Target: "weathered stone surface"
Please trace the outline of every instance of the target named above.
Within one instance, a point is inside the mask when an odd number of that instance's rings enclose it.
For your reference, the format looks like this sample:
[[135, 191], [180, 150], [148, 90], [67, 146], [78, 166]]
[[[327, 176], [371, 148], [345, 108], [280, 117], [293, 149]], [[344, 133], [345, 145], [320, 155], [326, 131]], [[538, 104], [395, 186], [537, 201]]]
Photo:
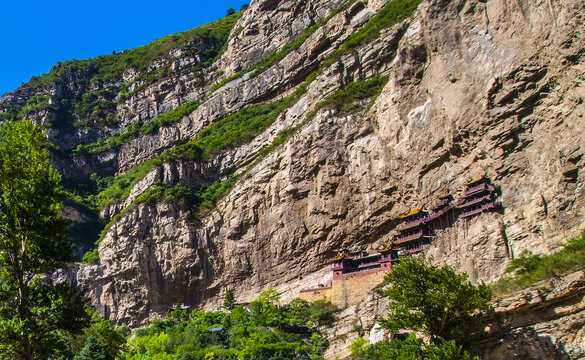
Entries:
[[[392, 237], [398, 215], [416, 207], [430, 207], [447, 192], [460, 197], [466, 182], [484, 174], [501, 187], [501, 210], [457, 222], [436, 237], [426, 253], [437, 261], [469, 273], [473, 281], [492, 281], [500, 277], [511, 259], [527, 250], [544, 254], [554, 252], [564, 238], [585, 227], [582, 170], [585, 138], [584, 106], [585, 5], [577, 0], [509, 1], [425, 0], [411, 18], [382, 31], [375, 40], [346, 54], [322, 72], [303, 97], [262, 134], [248, 144], [225, 151], [210, 163], [179, 162], [160, 165], [132, 189], [130, 198], [103, 210], [103, 217], [111, 219], [157, 181], [198, 187], [246, 170], [261, 149], [271, 143], [279, 131], [301, 123], [316, 104], [351, 81], [382, 73], [390, 77], [387, 85], [372, 107], [344, 115], [326, 108], [245, 174], [215, 209], [195, 221], [176, 203], [146, 203], [134, 208], [113, 225], [99, 247], [101, 264], [81, 267], [76, 278], [106, 315], [120, 323], [136, 326], [163, 313], [177, 301], [208, 309], [216, 307], [226, 289], [233, 289], [239, 302], [251, 300], [272, 285], [291, 298], [308, 283], [328, 286], [327, 265], [334, 249], [354, 244], [374, 246]], [[211, 84], [261, 61], [331, 12], [337, 1], [270, 1], [254, 1], [235, 29], [227, 50], [208, 74], [184, 78], [169, 78], [140, 90], [120, 107], [122, 130], [135, 121], [146, 120], [191, 100], [205, 100], [197, 110], [173, 125], [131, 141], [108, 153], [55, 163], [68, 176], [120, 173], [194, 136], [211, 123], [246, 106], [287, 96], [386, 1], [356, 1], [350, 8], [330, 18], [298, 48], [257, 76], [245, 76], [208, 95]], [[536, 337], [509, 330], [501, 347], [493, 346], [493, 357], [526, 340], [527, 349], [543, 343], [539, 339], [552, 331], [548, 320], [528, 325]], [[566, 354], [579, 356], [580, 321], [568, 311], [566, 325], [556, 327]], [[345, 309], [341, 321], [348, 330], [356, 311], [366, 319], [368, 332], [381, 309], [365, 307]], [[96, 136], [90, 131], [65, 140], [56, 131], [51, 138], [72, 146]], [[330, 353], [338, 353], [354, 336], [338, 337]], [[5, 96], [2, 101], [23, 102], [32, 94], [16, 93]], [[195, 59], [172, 66], [188, 69]], [[39, 114], [38, 122], [50, 121], [51, 114]], [[373, 294], [370, 303], [383, 302]], [[523, 306], [512, 302], [512, 310]]]
[[[219, 156], [212, 178], [217, 178], [242, 168], [283, 128], [300, 122], [314, 104], [360, 74], [388, 73], [390, 81], [370, 111], [346, 116], [323, 110], [297, 134], [254, 167], [218, 205], [218, 209], [194, 224], [174, 231], [189, 233], [197, 250], [197, 254], [208, 263], [214, 275], [208, 278], [196, 297], [182, 293], [182, 302], [202, 301], [211, 308], [219, 299], [212, 297], [228, 288], [235, 288], [238, 302], [251, 300], [261, 289], [298, 280], [323, 266], [335, 248], [352, 244], [375, 244], [390, 238], [398, 215], [412, 207], [429, 206], [448, 191], [459, 197], [467, 180], [485, 174], [502, 188], [502, 212], [482, 215], [467, 222], [458, 221], [427, 250], [432, 257], [469, 273], [473, 280], [491, 281], [501, 275], [510, 259], [527, 249], [544, 254], [555, 250], [560, 239], [583, 226], [583, 185], [578, 172], [567, 167], [582, 167], [582, 150], [577, 144], [583, 142], [583, 109], [573, 106], [581, 94], [580, 62], [559, 58], [559, 40], [570, 37], [569, 53], [582, 53], [571, 47], [584, 48], [579, 36], [583, 31], [578, 5], [569, 1], [556, 4], [554, 19], [546, 3], [520, 5], [503, 1], [482, 2], [424, 2], [413, 19], [387, 30], [374, 42], [325, 70], [300, 101], [254, 142]], [[205, 104], [177, 127], [180, 135], [206, 126], [199, 119], [208, 119], [232, 104], [276, 90], [267, 76], [278, 74], [279, 65], [288, 63], [288, 57], [267, 72], [213, 95]], [[138, 236], [126, 225], [100, 243], [100, 252], [109, 253], [116, 243], [161, 242], [151, 234]], [[117, 279], [116, 260], [129, 268], [140, 268], [139, 260], [116, 250], [101, 266], [104, 278]], [[127, 301], [119, 287], [111, 286], [107, 293], [116, 294], [120, 314], [134, 312], [146, 315], [155, 308]], [[145, 282], [139, 277], [129, 283], [135, 295], [155, 291], [166, 282]], [[324, 44], [318, 31], [298, 52], [306, 54]], [[120, 223], [158, 224], [157, 218], [129, 216]], [[179, 171], [171, 180], [196, 184], [204, 175], [191, 176]], [[200, 273], [201, 262], [173, 265], [186, 273]], [[134, 197], [163, 175], [148, 177], [133, 190]], [[165, 256], [150, 254], [149, 261], [166, 262]], [[540, 31], [529, 31], [533, 18], [539, 20]], [[555, 25], [556, 18], [574, 23], [570, 26]], [[113, 311], [112, 318], [128, 319]], [[513, 32], [523, 41], [509, 38]], [[142, 205], [142, 209], [154, 209], [153, 205]], [[150, 304], [149, 297], [142, 297], [143, 303]]]
[[540, 282], [525, 290], [519, 291], [495, 302], [492, 312], [488, 314], [488, 328], [491, 336], [488, 340], [478, 346], [476, 350], [485, 360], [508, 359], [512, 358], [549, 359], [579, 359], [585, 357], [585, 338], [584, 334], [585, 322], [585, 278], [582, 270], [566, 276]]

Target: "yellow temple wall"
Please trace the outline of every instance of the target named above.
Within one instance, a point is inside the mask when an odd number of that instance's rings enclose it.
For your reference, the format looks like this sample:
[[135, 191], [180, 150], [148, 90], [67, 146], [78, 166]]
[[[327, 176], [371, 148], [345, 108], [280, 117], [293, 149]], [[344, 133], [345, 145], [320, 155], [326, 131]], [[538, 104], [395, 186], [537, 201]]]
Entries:
[[339, 307], [344, 307], [356, 305], [365, 300], [370, 294], [373, 288], [380, 284], [383, 280], [385, 272], [378, 269], [368, 271], [346, 274], [339, 278], [332, 280], [332, 286], [328, 288], [321, 288], [308, 290], [300, 292], [299, 298], [311, 302], [318, 300], [325, 299], [330, 301]]
[[328, 288], [323, 288], [313, 289], [306, 291], [301, 291], [299, 295], [299, 298], [305, 300], [309, 302], [314, 302], [318, 300], [322, 300], [324, 299], [330, 301], [332, 301], [331, 297], [332, 293], [332, 287], [326, 287]]

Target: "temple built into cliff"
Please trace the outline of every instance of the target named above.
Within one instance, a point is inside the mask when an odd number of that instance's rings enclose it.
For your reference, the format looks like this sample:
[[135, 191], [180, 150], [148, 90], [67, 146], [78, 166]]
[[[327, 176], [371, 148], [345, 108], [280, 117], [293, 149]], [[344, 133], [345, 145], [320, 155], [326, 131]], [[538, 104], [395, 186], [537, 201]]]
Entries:
[[401, 222], [395, 229], [396, 233], [391, 240], [385, 243], [373, 254], [368, 254], [365, 248], [357, 246], [350, 249], [344, 248], [335, 251], [336, 255], [333, 259], [333, 275], [331, 287], [303, 290], [299, 297], [309, 301], [313, 301], [323, 297], [340, 306], [346, 306], [360, 303], [370, 290], [382, 281], [384, 272], [390, 270], [392, 265], [398, 262], [402, 255], [419, 253], [437, 237], [459, 220], [466, 222], [472, 217], [498, 208], [497, 198], [500, 190], [488, 177], [482, 177], [468, 182], [465, 186], [462, 198], [457, 200], [450, 194], [439, 198], [438, 202], [429, 210], [417, 208], [399, 216]]

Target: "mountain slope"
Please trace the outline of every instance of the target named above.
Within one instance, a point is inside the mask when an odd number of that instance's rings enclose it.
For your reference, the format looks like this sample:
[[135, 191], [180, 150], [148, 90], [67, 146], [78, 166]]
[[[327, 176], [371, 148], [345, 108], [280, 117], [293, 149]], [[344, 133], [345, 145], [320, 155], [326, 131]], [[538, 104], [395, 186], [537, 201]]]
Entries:
[[[174, 56], [148, 67], [161, 76], [148, 83], [137, 69], [129, 68], [111, 82], [127, 95], [116, 95], [115, 124], [85, 128], [52, 127], [48, 135], [61, 150], [55, 152], [55, 164], [66, 177], [83, 183], [93, 172], [105, 177], [106, 192], [91, 199], [107, 225], [99, 246], [99, 263], [76, 268], [76, 278], [107, 317], [135, 326], [163, 313], [176, 302], [212, 308], [227, 288], [233, 289], [239, 302], [246, 302], [266, 287], [285, 285], [291, 297], [303, 287], [301, 279], [327, 266], [334, 249], [355, 244], [373, 246], [391, 239], [399, 214], [420, 206], [430, 207], [445, 193], [460, 196], [467, 181], [485, 175], [502, 188], [501, 210], [458, 222], [435, 240], [426, 253], [470, 273], [472, 279], [489, 281], [499, 278], [511, 259], [526, 250], [542, 253], [554, 252], [563, 237], [584, 227], [584, 191], [580, 170], [583, 164], [584, 123], [583, 4], [572, 0], [534, 2], [499, 0], [482, 1], [446, 0], [407, 1], [296, 1], [254, 0], [233, 26], [230, 37], [210, 44], [208, 39], [168, 52]], [[48, 94], [48, 106], [62, 93], [102, 89], [97, 84], [77, 85], [88, 76], [72, 72], [65, 83], [35, 89], [32, 83], [2, 98], [0, 103], [14, 106]], [[227, 44], [217, 59], [203, 68], [197, 54], [181, 58], [185, 47], [216, 51]], [[40, 123], [63, 122], [60, 112], [44, 105], [27, 115]], [[129, 135], [103, 146], [78, 147], [117, 133]], [[156, 124], [147, 125], [163, 112], [172, 115]]]

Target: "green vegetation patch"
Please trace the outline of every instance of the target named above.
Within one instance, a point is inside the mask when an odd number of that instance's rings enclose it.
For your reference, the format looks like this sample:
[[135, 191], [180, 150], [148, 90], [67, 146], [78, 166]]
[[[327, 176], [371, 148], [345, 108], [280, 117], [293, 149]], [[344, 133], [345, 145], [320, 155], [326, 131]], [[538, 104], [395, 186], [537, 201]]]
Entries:
[[351, 35], [341, 46], [333, 52], [331, 56], [324, 64], [321, 68], [321, 71], [337, 61], [345, 54], [378, 38], [382, 30], [390, 27], [411, 16], [422, 1], [423, 0], [391, 0], [373, 17], [359, 30]]
[[[335, 109], [341, 115], [357, 111], [368, 108], [372, 105], [387, 83], [389, 79], [387, 76], [376, 75], [369, 79], [353, 81], [343, 89], [341, 89], [329, 96], [324, 100], [316, 104], [314, 108], [310, 111], [302, 122], [292, 127], [282, 130], [274, 139], [271, 145], [261, 150], [257, 158], [249, 167], [250, 168], [258, 163], [271, 152], [286, 141], [286, 140], [314, 118], [319, 111], [325, 108]], [[314, 77], [309, 77], [306, 83], [300, 86], [301, 91], [306, 91], [309, 82], [313, 81]], [[370, 99], [366, 106], [359, 101]]]
[[199, 159], [207, 161], [211, 159], [224, 149], [236, 147], [249, 142], [269, 127], [278, 117], [284, 110], [288, 108], [293, 100], [290, 96], [282, 99], [267, 103], [244, 108], [237, 112], [214, 123], [199, 133], [194, 141], [176, 147], [163, 156], [167, 159]]
[[[342, 55], [352, 51], [378, 38], [383, 29], [390, 27], [411, 16], [423, 0], [392, 0], [387, 4], [359, 30], [353, 34], [344, 42], [340, 48], [336, 49], [315, 74], [310, 75], [315, 77], [328, 67], [340, 59]], [[355, 1], [351, 0], [343, 3], [333, 12], [327, 17], [305, 31], [300, 37], [277, 52], [264, 59], [258, 64], [244, 71], [239, 72], [223, 80], [211, 88], [210, 93], [211, 94], [229, 82], [241, 77], [247, 73], [252, 72], [251, 77], [257, 76], [275, 63], [281, 60], [291, 52], [298, 49], [313, 33], [334, 16], [347, 8]]]
[[256, 360], [285, 359], [321, 359], [324, 352], [330, 344], [317, 327], [313, 313], [320, 312], [324, 309], [328, 314], [327, 318], [332, 318], [337, 310], [331, 303], [320, 301], [313, 304], [297, 299], [286, 305], [280, 306], [278, 295], [271, 289], [263, 293], [246, 308], [242, 306], [236, 306], [228, 312], [212, 312], [194, 311], [190, 313], [183, 309], [177, 308], [164, 320], [154, 321], [149, 328], [137, 330], [134, 337], [128, 341], [125, 352], [119, 358], [125, 360], [134, 360], [147, 358], [166, 359], [212, 359], [219, 360], [252, 359]]
[[506, 270], [510, 275], [501, 279], [491, 287], [496, 295], [501, 295], [525, 288], [536, 282], [556, 277], [585, 268], [585, 230], [583, 230], [580, 235], [572, 238], [561, 244], [562, 249], [551, 255], [535, 255], [525, 251], [519, 258], [514, 259]]
[[193, 47], [186, 47], [184, 56], [200, 53], [205, 59], [209, 59], [209, 63], [203, 64], [208, 66], [227, 40], [231, 30], [243, 12], [239, 12], [213, 22], [184, 32], [167, 36], [141, 47], [110, 55], [104, 55], [96, 58], [84, 60], [73, 60], [65, 62], [55, 67], [48, 73], [41, 76], [33, 76], [30, 82], [24, 85], [25, 88], [37, 89], [54, 85], [61, 80], [66, 73], [73, 73], [92, 72], [91, 82], [99, 84], [121, 77], [122, 73], [131, 68], [141, 72], [148, 72], [150, 65], [157, 59], [170, 57], [171, 50], [183, 48], [197, 39], [203, 39], [208, 40], [210, 47], [204, 50]]
[[76, 149], [71, 152], [73, 156], [94, 154], [98, 154], [117, 147], [124, 143], [143, 135], [156, 133], [162, 127], [168, 126], [179, 121], [184, 117], [189, 115], [199, 107], [200, 102], [194, 101], [187, 103], [164, 114], [160, 114], [150, 121], [145, 123], [136, 123], [132, 124], [128, 127], [127, 131], [119, 135], [105, 139], [101, 139], [93, 143], [85, 145], [78, 145]]
[[278, 51], [265, 58], [259, 63], [245, 70], [239, 72], [229, 77], [224, 79], [212, 87], [209, 94], [213, 93], [218, 89], [232, 81], [243, 76], [244, 74], [252, 72], [251, 77], [257, 76], [266, 70], [275, 63], [283, 59], [292, 52], [300, 48], [310, 36], [316, 32], [319, 28], [328, 22], [331, 18], [349, 7], [356, 0], [346, 0], [340, 5], [329, 15], [327, 17], [320, 20], [315, 24], [306, 30], [296, 39], [292, 42], [286, 45]]
[[[272, 102], [245, 108], [212, 124], [198, 134], [195, 140], [176, 147], [159, 156], [148, 161], [136, 167], [129, 172], [120, 176], [102, 181], [106, 184], [101, 192], [90, 201], [98, 208], [102, 208], [112, 201], [124, 199], [128, 196], [132, 187], [146, 175], [151, 169], [165, 161], [180, 160], [199, 160], [208, 161], [225, 149], [238, 146], [249, 142], [269, 127], [277, 119], [279, 115], [296, 101], [301, 94], [295, 95]], [[364, 106], [355, 102], [377, 96], [388, 81], [387, 77], [375, 76], [370, 79], [352, 82], [344, 89], [340, 90], [318, 104], [314, 110], [310, 113], [302, 124], [283, 131], [273, 142], [272, 146], [262, 150], [260, 155], [264, 156], [286, 140], [293, 133], [313, 117], [322, 108], [328, 106], [336, 109], [341, 112], [354, 111]]]
[[[100, 179], [99, 193], [93, 196], [91, 192], [85, 192], [79, 201], [91, 208], [98, 209], [102, 208], [113, 201], [120, 201], [128, 197], [133, 186], [145, 176], [151, 170], [165, 161], [182, 160], [209, 160], [223, 150], [249, 142], [274, 122], [280, 113], [286, 109], [292, 100], [290, 97], [272, 102], [245, 108], [212, 124], [198, 134], [195, 140], [176, 147], [155, 158], [151, 159], [136, 167], [127, 173], [119, 176]], [[182, 112], [175, 112], [176, 117], [166, 117], [167, 121], [171, 121], [175, 118], [180, 118]]]

